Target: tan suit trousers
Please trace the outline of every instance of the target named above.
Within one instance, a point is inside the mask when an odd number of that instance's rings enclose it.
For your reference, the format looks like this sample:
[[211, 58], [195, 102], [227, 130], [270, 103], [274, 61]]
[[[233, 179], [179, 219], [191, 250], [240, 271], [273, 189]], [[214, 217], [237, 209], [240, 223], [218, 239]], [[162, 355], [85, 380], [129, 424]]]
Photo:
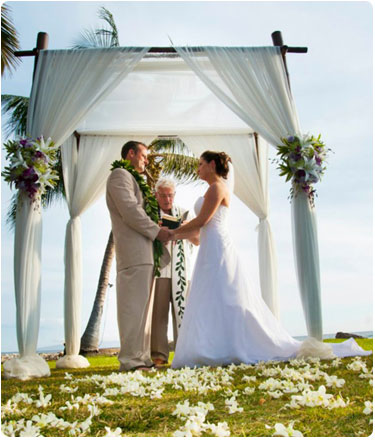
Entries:
[[120, 351], [118, 357], [120, 364], [120, 371], [128, 370], [141, 365], [146, 366], [152, 365], [150, 353], [152, 309], [153, 303], [152, 291], [153, 271], [153, 264], [145, 264], [130, 267], [118, 272], [116, 280], [117, 296], [117, 313], [120, 338]]
[[152, 319], [151, 342], [151, 354], [153, 358], [163, 359], [164, 361], [168, 361], [169, 354], [168, 333], [168, 322], [170, 303], [172, 306], [173, 328], [174, 343], [176, 343], [177, 333], [177, 329], [175, 315], [173, 308], [172, 293], [172, 283], [170, 278], [157, 278], [155, 282], [155, 289], [153, 310]]

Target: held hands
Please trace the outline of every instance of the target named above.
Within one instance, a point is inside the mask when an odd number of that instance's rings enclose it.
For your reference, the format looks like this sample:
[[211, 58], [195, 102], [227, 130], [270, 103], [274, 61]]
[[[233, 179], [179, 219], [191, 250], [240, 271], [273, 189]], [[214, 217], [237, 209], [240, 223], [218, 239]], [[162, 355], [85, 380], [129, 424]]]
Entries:
[[162, 242], [166, 243], [172, 239], [172, 231], [165, 227], [161, 227], [161, 228], [156, 238]]

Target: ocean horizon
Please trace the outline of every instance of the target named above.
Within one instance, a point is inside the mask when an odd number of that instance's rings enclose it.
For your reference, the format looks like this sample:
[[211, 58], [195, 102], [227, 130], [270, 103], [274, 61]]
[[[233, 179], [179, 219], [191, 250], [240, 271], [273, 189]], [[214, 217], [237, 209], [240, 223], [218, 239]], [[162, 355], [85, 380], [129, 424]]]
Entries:
[[[63, 344], [59, 345], [45, 347], [37, 348], [37, 353], [50, 353], [59, 352], [64, 350]], [[99, 348], [115, 348], [119, 347], [119, 340], [113, 340], [111, 341], [104, 341], [100, 344]], [[363, 337], [373, 339], [373, 331], [354, 331], [352, 332], [345, 332], [348, 333], [355, 334]], [[328, 334], [324, 334], [322, 339], [334, 339], [336, 334], [337, 333], [332, 333]], [[307, 338], [307, 335], [300, 336], [292, 336], [296, 339], [302, 341]], [[1, 355], [14, 354], [19, 352], [17, 351], [11, 351], [3, 352], [2, 350]]]

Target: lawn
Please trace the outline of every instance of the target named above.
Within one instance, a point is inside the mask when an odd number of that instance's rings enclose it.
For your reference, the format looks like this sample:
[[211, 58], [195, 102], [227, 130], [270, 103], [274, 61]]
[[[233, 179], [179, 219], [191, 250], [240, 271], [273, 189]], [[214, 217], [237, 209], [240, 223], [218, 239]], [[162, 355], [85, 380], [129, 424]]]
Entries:
[[[369, 436], [372, 432], [372, 356], [321, 361], [315, 359], [233, 366], [222, 368], [208, 368], [176, 370], [167, 369], [148, 373], [118, 373], [118, 362], [116, 357], [95, 356], [89, 358], [91, 368], [82, 370], [56, 370], [54, 362], [49, 362], [52, 376], [23, 382], [18, 380], [2, 380], [2, 432], [8, 435], [25, 436], [94, 436], [119, 435], [131, 437], [146, 436], [229, 436], [263, 437], [272, 436], [277, 429], [280, 435], [297, 434], [294, 430], [300, 431], [304, 437]], [[372, 340], [357, 340], [364, 349], [372, 349]]]

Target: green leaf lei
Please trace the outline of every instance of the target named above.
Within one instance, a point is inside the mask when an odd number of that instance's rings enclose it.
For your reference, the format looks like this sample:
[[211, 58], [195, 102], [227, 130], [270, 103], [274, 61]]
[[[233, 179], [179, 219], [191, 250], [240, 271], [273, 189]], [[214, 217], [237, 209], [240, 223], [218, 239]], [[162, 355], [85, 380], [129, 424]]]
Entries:
[[[152, 193], [150, 188], [145, 181], [141, 174], [134, 169], [129, 160], [120, 159], [122, 160], [117, 160], [112, 163], [111, 171], [117, 168], [121, 168], [127, 170], [134, 177], [138, 184], [142, 192], [144, 200], [144, 209], [147, 215], [157, 224], [159, 223], [158, 204], [156, 199]], [[155, 276], [160, 276], [160, 258], [163, 253], [163, 249], [162, 244], [159, 240], [155, 239], [153, 243], [154, 259], [154, 272]]]

